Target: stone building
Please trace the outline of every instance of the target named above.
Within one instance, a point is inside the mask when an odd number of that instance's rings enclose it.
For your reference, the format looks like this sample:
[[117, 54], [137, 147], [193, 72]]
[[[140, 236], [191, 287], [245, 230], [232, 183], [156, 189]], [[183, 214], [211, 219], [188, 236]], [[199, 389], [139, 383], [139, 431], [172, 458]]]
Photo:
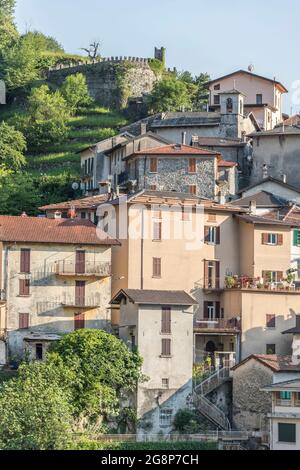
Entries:
[[111, 322], [109, 305], [111, 294], [111, 247], [119, 243], [95, 227], [90, 221], [75, 219], [58, 219], [0, 216], [1, 231], [0, 235], [1, 247], [1, 269], [0, 288], [2, 293], [0, 327], [2, 343], [5, 347], [6, 361], [18, 361], [24, 356], [24, 350], [28, 351], [32, 359], [42, 360], [51, 341], [55, 341], [61, 334], [68, 333], [80, 328], [97, 328], [109, 330]]
[[209, 102], [210, 110], [219, 111], [222, 100], [222, 93], [233, 88], [239, 90], [245, 97], [244, 105], [245, 109], [248, 113], [253, 113], [260, 127], [265, 130], [273, 129], [278, 123], [282, 122], [282, 96], [289, 91], [276, 79], [271, 79], [255, 74], [250, 71], [239, 70], [237, 71], [215, 79], [207, 83], [207, 87], [210, 93]]
[[143, 359], [142, 373], [149, 378], [138, 386], [136, 401], [137, 414], [139, 421], [138, 433], [144, 434], [170, 433], [176, 412], [187, 407], [187, 398], [192, 394], [193, 346], [192, 340], [193, 332], [193, 307], [197, 302], [189, 295], [182, 291], [167, 291], [123, 289], [113, 297], [112, 304], [120, 307], [120, 338], [131, 348], [137, 348]]

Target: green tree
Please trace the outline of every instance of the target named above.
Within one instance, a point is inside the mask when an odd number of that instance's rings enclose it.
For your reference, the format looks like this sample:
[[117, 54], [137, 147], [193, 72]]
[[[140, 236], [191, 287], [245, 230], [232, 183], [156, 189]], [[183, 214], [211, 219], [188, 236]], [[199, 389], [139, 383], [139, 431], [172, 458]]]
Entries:
[[80, 73], [76, 73], [78, 74], [68, 76], [65, 80], [61, 88], [61, 93], [64, 98], [68, 104], [70, 109], [73, 114], [79, 109], [77, 108], [88, 106], [92, 101], [87, 85], [85, 76]]
[[64, 53], [64, 48], [54, 37], [48, 36], [39, 31], [30, 31], [22, 36], [22, 39], [28, 43], [30, 43], [37, 53], [49, 51], [49, 52], [53, 52]]
[[177, 111], [183, 108], [190, 108], [192, 104], [191, 96], [190, 96], [187, 85], [186, 83], [180, 80], [175, 77], [167, 77], [160, 81], [155, 84], [152, 94], [148, 98], [147, 102], [150, 112]]
[[26, 141], [23, 134], [19, 131], [15, 130], [15, 128], [11, 126], [4, 122], [0, 123], [0, 166], [5, 169], [14, 170], [19, 170], [26, 162], [24, 155], [26, 148]]
[[2, 55], [3, 51], [14, 43], [18, 38], [18, 33], [14, 23], [14, 18], [15, 0], [0, 0], [0, 56]]
[[40, 198], [37, 186], [30, 175], [26, 173], [14, 173], [4, 170], [0, 170], [0, 200], [1, 214], [8, 215], [21, 215], [24, 211], [29, 215], [36, 215], [38, 206], [40, 205]]
[[207, 87], [206, 88], [206, 84], [210, 79], [210, 78], [209, 74], [205, 73], [201, 73], [201, 74], [195, 77], [195, 85], [197, 86], [197, 90], [195, 96], [193, 100], [193, 108], [200, 110], [204, 109], [207, 107], [209, 96], [209, 91]]
[[72, 429], [72, 408], [70, 404], [70, 384], [74, 377], [63, 365], [61, 361], [57, 359], [47, 364], [36, 363], [22, 365], [19, 370], [18, 377], [3, 383], [0, 387], [0, 448], [8, 450], [57, 450], [65, 448], [69, 440]]
[[68, 133], [68, 129], [67, 122], [70, 116], [70, 112], [66, 102], [59, 91], [51, 92], [47, 84], [33, 89], [28, 99], [28, 107], [26, 116], [21, 117], [17, 120], [18, 126], [25, 136], [30, 150], [37, 150], [50, 144], [62, 142], [66, 137]]
[[142, 359], [138, 354], [129, 350], [126, 345], [115, 337], [101, 330], [80, 330], [63, 337], [60, 341], [52, 346], [52, 352], [58, 354], [66, 367], [74, 373], [75, 379], [73, 385], [72, 397], [77, 416], [85, 415], [91, 420], [99, 421], [99, 417], [105, 420], [109, 416], [117, 416], [120, 411], [120, 400], [124, 393], [129, 393], [135, 391], [138, 381], [142, 379], [141, 369]]

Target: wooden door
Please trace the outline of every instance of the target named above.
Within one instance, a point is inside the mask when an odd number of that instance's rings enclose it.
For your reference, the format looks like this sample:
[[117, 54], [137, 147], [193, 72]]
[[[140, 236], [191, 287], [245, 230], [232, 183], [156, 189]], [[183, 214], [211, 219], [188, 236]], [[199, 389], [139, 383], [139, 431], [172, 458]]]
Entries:
[[76, 266], [75, 270], [76, 274], [85, 274], [85, 251], [76, 251]]
[[85, 281], [76, 281], [75, 292], [75, 305], [78, 306], [84, 306], [85, 304]]

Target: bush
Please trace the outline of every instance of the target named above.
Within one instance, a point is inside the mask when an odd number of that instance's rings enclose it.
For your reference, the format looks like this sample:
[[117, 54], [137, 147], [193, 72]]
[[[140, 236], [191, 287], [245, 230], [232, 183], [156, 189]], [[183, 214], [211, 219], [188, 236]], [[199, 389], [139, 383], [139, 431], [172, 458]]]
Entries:
[[85, 76], [80, 73], [76, 73], [78, 74], [68, 76], [65, 80], [61, 88], [61, 93], [67, 103], [72, 114], [75, 114], [80, 107], [84, 107], [90, 105], [92, 102], [91, 96], [90, 96]]
[[127, 451], [146, 450], [150, 451], [179, 450], [185, 450], [189, 451], [194, 450], [212, 450], [217, 449], [217, 444], [213, 442], [197, 442], [193, 441], [179, 442], [123, 442], [95, 441], [87, 439], [83, 439], [76, 443], [69, 444], [68, 450], [106, 450]]

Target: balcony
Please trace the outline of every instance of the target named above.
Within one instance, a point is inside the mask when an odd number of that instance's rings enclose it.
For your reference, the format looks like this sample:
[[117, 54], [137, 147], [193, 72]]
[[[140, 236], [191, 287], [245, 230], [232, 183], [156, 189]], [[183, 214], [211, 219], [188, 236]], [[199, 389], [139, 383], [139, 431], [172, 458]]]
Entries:
[[96, 308], [100, 307], [101, 303], [100, 299], [100, 295], [94, 295], [96, 296], [86, 297], [82, 296], [82, 297], [71, 296], [67, 296], [63, 298], [61, 302], [61, 306], [64, 308], [74, 308], [82, 310], [96, 309]]
[[239, 318], [233, 318], [229, 320], [227, 319], [215, 319], [213, 320], [205, 319], [197, 321], [194, 328], [195, 332], [215, 332], [216, 334], [219, 332], [227, 332], [236, 334], [241, 331], [241, 322]]
[[203, 289], [209, 292], [212, 291], [221, 291], [224, 289], [220, 287], [220, 278], [216, 277], [217, 278], [205, 278], [204, 280], [204, 284]]
[[274, 282], [265, 280], [261, 278], [255, 278], [247, 276], [241, 276], [243, 277], [235, 276], [225, 276], [225, 289], [252, 290], [256, 290], [264, 292], [285, 292], [298, 293], [300, 292], [300, 288], [297, 288], [293, 281], [283, 280], [279, 282]]
[[123, 172], [118, 175], [118, 185], [126, 184], [130, 178], [129, 177], [129, 173], [126, 171]]
[[83, 277], [95, 277], [102, 278], [111, 277], [112, 271], [111, 262], [102, 262], [98, 263], [94, 262], [77, 263], [72, 261], [63, 260], [56, 263], [55, 269], [56, 275], [60, 276]]
[[83, 166], [82, 165], [80, 172], [81, 179], [85, 179], [93, 177], [94, 171], [92, 167], [92, 169], [88, 169]]

